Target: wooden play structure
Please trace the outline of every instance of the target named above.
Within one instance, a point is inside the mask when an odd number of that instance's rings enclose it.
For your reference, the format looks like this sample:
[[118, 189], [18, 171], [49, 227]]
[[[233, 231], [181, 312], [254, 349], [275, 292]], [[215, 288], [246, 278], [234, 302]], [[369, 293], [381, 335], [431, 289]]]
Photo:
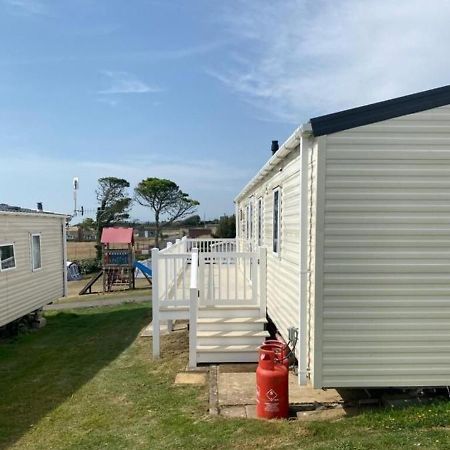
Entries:
[[135, 288], [134, 266], [134, 237], [133, 228], [120, 228], [104, 228], [102, 232], [101, 241], [103, 249], [102, 253], [103, 257], [103, 292], [110, 292], [115, 287], [133, 289]]
[[93, 285], [103, 275], [103, 292], [112, 292], [114, 288], [131, 289], [135, 289], [135, 274], [134, 235], [133, 228], [112, 227], [103, 229], [101, 238], [102, 250], [102, 270], [94, 276], [84, 288], [80, 291], [79, 295], [91, 293]]

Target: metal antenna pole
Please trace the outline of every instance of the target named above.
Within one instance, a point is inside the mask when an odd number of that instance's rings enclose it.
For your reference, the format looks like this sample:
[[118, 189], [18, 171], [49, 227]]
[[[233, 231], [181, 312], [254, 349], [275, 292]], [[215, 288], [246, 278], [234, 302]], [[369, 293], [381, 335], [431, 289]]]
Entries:
[[79, 179], [78, 177], [74, 177], [73, 180], [73, 190], [74, 208], [74, 216], [76, 216], [78, 212], [77, 207], [77, 191], [79, 187]]

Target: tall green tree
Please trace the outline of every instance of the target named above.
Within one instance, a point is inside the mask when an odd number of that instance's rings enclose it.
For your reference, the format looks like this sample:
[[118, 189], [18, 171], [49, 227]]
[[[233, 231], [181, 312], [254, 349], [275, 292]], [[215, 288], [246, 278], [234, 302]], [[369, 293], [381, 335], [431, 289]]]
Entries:
[[148, 178], [141, 181], [135, 189], [135, 198], [138, 203], [144, 206], [151, 208], [154, 214], [155, 222], [155, 246], [158, 247], [162, 229], [173, 223], [174, 221], [182, 219], [192, 214], [196, 211], [199, 202], [190, 198], [188, 194], [183, 192], [176, 183], [168, 179], [152, 178]]
[[218, 226], [214, 236], [218, 238], [236, 238], [236, 224], [235, 215], [230, 216], [224, 216], [220, 218]]
[[98, 186], [96, 192], [97, 199], [99, 205], [96, 216], [96, 232], [97, 230], [96, 242], [97, 258], [101, 260], [101, 246], [100, 241], [103, 228], [113, 225], [129, 218], [129, 211], [132, 202], [132, 198], [128, 196], [128, 189], [130, 186], [129, 182], [125, 179], [113, 177], [103, 177], [98, 180]]
[[97, 225], [95, 220], [91, 218], [85, 218], [83, 221], [76, 225], [77, 227], [78, 225], [78, 239], [79, 241], [83, 241], [85, 239], [85, 235], [89, 233], [93, 233], [92, 234], [96, 233]]

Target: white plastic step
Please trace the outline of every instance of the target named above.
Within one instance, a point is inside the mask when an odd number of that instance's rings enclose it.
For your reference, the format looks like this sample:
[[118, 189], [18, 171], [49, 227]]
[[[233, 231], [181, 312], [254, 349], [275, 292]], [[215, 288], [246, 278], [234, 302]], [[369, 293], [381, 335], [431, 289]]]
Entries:
[[197, 331], [197, 341], [199, 346], [212, 346], [245, 345], [258, 346], [262, 344], [267, 337], [269, 337], [269, 333], [265, 331], [241, 330], [236, 331]]
[[198, 313], [198, 317], [201, 318], [209, 317], [220, 318], [244, 317], [253, 318], [259, 318], [261, 314], [259, 306], [245, 305], [222, 305], [218, 306], [212, 306], [200, 307]]
[[203, 318], [199, 318], [197, 322], [197, 331], [237, 331], [241, 330], [246, 331], [262, 331], [267, 321], [265, 318], [238, 317], [232, 318], [212, 318], [207, 317]]
[[258, 358], [257, 346], [249, 345], [229, 345], [225, 346], [217, 345], [203, 345], [201, 346], [197, 346], [197, 359], [198, 363], [222, 363], [257, 362]]

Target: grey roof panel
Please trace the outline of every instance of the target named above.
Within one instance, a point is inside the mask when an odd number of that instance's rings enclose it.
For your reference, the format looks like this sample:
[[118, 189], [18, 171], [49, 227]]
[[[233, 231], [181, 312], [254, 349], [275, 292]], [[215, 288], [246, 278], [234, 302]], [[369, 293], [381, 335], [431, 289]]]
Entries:
[[334, 113], [313, 118], [310, 121], [314, 136], [320, 136], [334, 133], [398, 117], [423, 111], [450, 104], [450, 85], [392, 99]]

